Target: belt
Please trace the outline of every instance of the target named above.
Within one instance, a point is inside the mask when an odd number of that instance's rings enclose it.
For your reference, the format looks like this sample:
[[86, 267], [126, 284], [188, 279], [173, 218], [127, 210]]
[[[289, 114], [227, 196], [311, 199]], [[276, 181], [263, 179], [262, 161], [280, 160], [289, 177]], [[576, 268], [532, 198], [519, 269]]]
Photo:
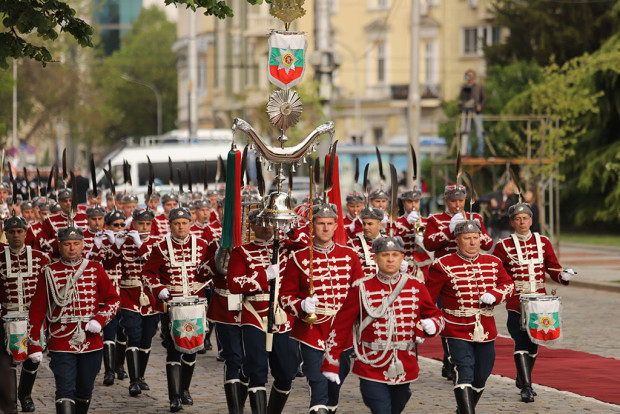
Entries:
[[[188, 285], [187, 289], [190, 294], [192, 291], [196, 291], [203, 285], [199, 283], [192, 283]], [[183, 293], [183, 286], [167, 286], [168, 290], [171, 292]]]
[[231, 293], [229, 290], [225, 289], [214, 288], [215, 292], [216, 293], [222, 296], [226, 297], [232, 294]]
[[469, 308], [454, 310], [443, 308], [443, 311], [447, 314], [458, 317], [470, 317], [474, 316], [478, 314], [485, 316], [493, 316], [493, 310], [490, 308], [481, 309], [475, 308]]
[[121, 280], [120, 285], [122, 287], [141, 287], [143, 286], [141, 281], [137, 280]]
[[337, 311], [336, 310], [332, 308], [322, 307], [317, 307], [315, 313], [316, 311], [316, 314], [324, 315], [328, 316], [332, 316], [336, 315]]
[[400, 350], [404, 351], [414, 349], [414, 343], [410, 341], [392, 342], [388, 343], [387, 341], [378, 341], [370, 342], [362, 341], [363, 346], [370, 349], [374, 351], [383, 351], [387, 349], [394, 350]]
[[267, 301], [270, 299], [270, 295], [268, 294], [255, 294], [257, 295], [245, 296], [244, 298], [249, 301]]
[[517, 292], [520, 293], [537, 293], [537, 291], [545, 288], [545, 283], [543, 282], [535, 282], [534, 286], [535, 286], [536, 291], [530, 291], [530, 283], [526, 281], [514, 281], [515, 287]]
[[82, 316], [64, 316], [59, 318], [56, 322], [57, 323], [67, 324], [68, 323], [77, 323], [86, 322], [86, 321], [91, 319], [90, 317]]

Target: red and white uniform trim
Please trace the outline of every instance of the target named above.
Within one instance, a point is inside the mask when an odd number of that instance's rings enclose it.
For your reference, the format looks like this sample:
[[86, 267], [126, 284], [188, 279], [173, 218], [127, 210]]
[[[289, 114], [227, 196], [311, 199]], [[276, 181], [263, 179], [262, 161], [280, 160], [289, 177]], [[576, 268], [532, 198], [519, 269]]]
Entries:
[[[445, 255], [456, 252], [457, 249], [456, 238], [451, 232], [449, 227], [450, 221], [453, 215], [447, 211], [431, 215], [427, 220], [423, 242], [426, 250], [434, 252], [434, 258], [437, 259]], [[472, 220], [478, 220], [481, 226], [481, 249], [487, 251], [492, 249], [493, 241], [487, 232], [480, 215], [474, 212]], [[471, 214], [467, 213], [468, 219]]]
[[30, 246], [25, 246], [18, 252], [14, 252], [7, 246], [0, 251], [0, 316], [4, 316], [7, 312], [17, 312], [25, 314], [28, 310], [36, 288], [38, 274], [43, 267], [48, 264], [49, 260], [47, 255], [37, 250], [33, 250]]
[[546, 294], [545, 281], [545, 274], [548, 273], [553, 280], [564, 285], [569, 285], [568, 281], [561, 280], [560, 274], [563, 270], [555, 254], [551, 243], [548, 238], [537, 233], [530, 233], [524, 237], [514, 234], [498, 243], [493, 254], [501, 260], [506, 271], [514, 281], [515, 287], [515, 295], [509, 299], [506, 305], [507, 309], [520, 312], [520, 294], [525, 293], [537, 293]]
[[[434, 302], [441, 295], [442, 309], [446, 324], [441, 336], [476, 342], [486, 342], [494, 340], [497, 335], [496, 325], [493, 315], [493, 307], [508, 300], [514, 292], [514, 283], [503, 267], [501, 261], [493, 255], [480, 254], [473, 258], [467, 258], [459, 253], [453, 253], [435, 260], [431, 266], [426, 286]], [[496, 300], [493, 306], [481, 304], [480, 299], [484, 293], [491, 293]]]
[[[399, 274], [391, 279], [380, 274], [375, 274], [354, 282], [341, 309], [337, 314], [327, 341], [327, 347], [321, 371], [339, 372], [340, 354], [350, 346], [350, 338], [353, 332], [356, 357], [352, 371], [360, 377], [368, 380], [390, 384], [408, 383], [417, 380], [419, 370], [415, 349], [416, 337], [427, 337], [423, 330], [416, 325], [422, 319], [430, 319], [436, 327], [436, 336], [444, 327], [444, 321], [441, 310], [436, 307], [423, 283], [409, 274]], [[402, 282], [402, 288], [392, 303], [388, 305], [387, 299]]]

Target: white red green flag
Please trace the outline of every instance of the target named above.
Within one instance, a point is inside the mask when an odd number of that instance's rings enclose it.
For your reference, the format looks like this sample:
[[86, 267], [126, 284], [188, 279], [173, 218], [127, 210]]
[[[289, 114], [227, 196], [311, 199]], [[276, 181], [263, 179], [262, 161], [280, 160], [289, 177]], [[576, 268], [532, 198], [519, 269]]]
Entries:
[[288, 89], [300, 83], [303, 78], [305, 70], [305, 57], [307, 46], [307, 41], [303, 34], [283, 34], [275, 31], [270, 37], [268, 42], [269, 48], [268, 73], [268, 77], [271, 82], [282, 89]]
[[561, 302], [558, 300], [548, 301], [530, 301], [528, 305], [527, 324], [526, 328], [532, 342], [539, 344], [548, 344], [561, 339]]

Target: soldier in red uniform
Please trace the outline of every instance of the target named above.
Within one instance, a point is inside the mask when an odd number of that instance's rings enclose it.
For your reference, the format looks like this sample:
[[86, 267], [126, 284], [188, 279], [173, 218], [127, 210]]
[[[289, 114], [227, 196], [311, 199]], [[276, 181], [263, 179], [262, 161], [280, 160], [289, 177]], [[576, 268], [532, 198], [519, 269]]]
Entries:
[[384, 212], [384, 217], [382, 221], [383, 230], [387, 230], [388, 220], [389, 222], [388, 205], [389, 195], [382, 189], [376, 189], [370, 193], [368, 197], [369, 199], [370, 206], [380, 209]]
[[194, 200], [194, 205], [196, 213], [196, 220], [194, 221], [190, 230], [196, 237], [204, 238], [203, 233], [204, 235], [205, 230], [209, 223], [209, 219], [211, 210], [211, 202], [207, 199]]
[[[272, 264], [273, 226], [262, 223], [257, 217], [261, 210], [252, 210], [247, 217], [255, 237], [254, 241], [233, 249], [229, 262], [227, 278], [231, 293], [245, 295], [241, 315], [241, 328], [245, 353], [242, 370], [249, 379], [249, 396], [253, 413], [281, 414], [284, 408], [299, 364], [297, 357], [297, 344], [289, 336], [294, 319], [280, 308], [277, 296], [274, 305], [275, 322], [273, 326], [272, 349], [266, 349], [267, 316], [269, 305], [270, 281], [275, 280], [276, 291], [280, 288], [280, 268], [285, 268], [289, 252], [286, 247], [279, 249], [278, 264]], [[239, 382], [225, 384], [228, 401], [238, 401], [237, 394], [234, 386]], [[266, 399], [266, 387], [269, 366], [274, 380], [268, 406]]]
[[503, 263], [504, 268], [514, 281], [515, 287], [515, 294], [507, 303], [508, 315], [507, 326], [511, 336], [515, 342], [514, 357], [517, 370], [516, 386], [521, 390], [521, 401], [526, 402], [533, 402], [536, 394], [531, 387], [531, 374], [538, 352], [538, 345], [531, 341], [526, 331], [521, 330], [521, 317], [520, 300], [521, 294], [530, 294], [535, 293], [546, 294], [545, 281], [547, 272], [555, 282], [567, 285], [576, 273], [571, 269], [563, 270], [555, 254], [551, 243], [547, 237], [530, 231], [532, 223], [532, 212], [530, 206], [526, 203], [518, 203], [510, 207], [508, 211], [510, 222], [515, 231], [511, 236], [500, 241], [496, 246], [494, 253]]
[[35, 216], [35, 220], [34, 220], [28, 224], [28, 229], [27, 231], [25, 244], [34, 248], [39, 245], [38, 240], [42, 232], [42, 223], [45, 219], [49, 213], [49, 204], [47, 200], [43, 198], [41, 198], [36, 201], [34, 210]]
[[120, 299], [115, 289], [101, 265], [82, 257], [83, 237], [81, 229], [70, 226], [58, 230], [58, 240], [61, 259], [41, 269], [38, 275], [38, 282], [29, 313], [28, 352], [30, 360], [40, 363], [43, 357], [40, 334], [43, 322], [47, 320], [49, 324], [49, 343], [48, 348], [51, 359], [49, 366], [54, 374], [56, 386], [55, 402], [57, 414], [87, 413], [91, 398], [96, 376], [101, 367], [103, 341], [101, 335], [102, 327], [112, 319], [119, 309]]
[[[20, 341], [9, 343], [6, 329], [8, 325], [4, 318], [23, 321], [27, 320], [30, 303], [35, 291], [38, 273], [48, 262], [48, 258], [45, 254], [25, 245], [27, 225], [23, 218], [14, 216], [4, 220], [3, 225], [8, 244], [0, 255], [0, 344], [8, 344], [12, 347], [21, 345]], [[0, 351], [0, 357], [4, 360], [10, 359], [11, 370], [10, 387], [13, 397], [16, 390], [23, 412], [33, 412], [35, 408], [31, 393], [36, 377], [39, 364], [25, 358], [23, 362], [18, 388], [16, 378], [17, 366], [13, 357], [6, 352], [6, 348], [4, 346]], [[15, 412], [17, 412], [17, 399], [14, 398]], [[19, 334], [26, 334], [24, 330]], [[22, 324], [25, 330], [26, 325]]]
[[[444, 193], [444, 197], [446, 208], [444, 212], [431, 215], [427, 220], [427, 224], [424, 235], [423, 243], [426, 250], [434, 253], [434, 258], [437, 259], [445, 255], [455, 252], [457, 248], [456, 236], [453, 233], [454, 226], [465, 219], [463, 215], [465, 202], [467, 194], [466, 188], [461, 185], [450, 185], [445, 187]], [[473, 214], [473, 218], [477, 220], [481, 226], [481, 249], [486, 250], [492, 249], [493, 241], [486, 231], [482, 222], [482, 218], [477, 214]], [[442, 341], [444, 352], [442, 371], [442, 376], [449, 380], [453, 380], [453, 367], [449, 365], [447, 347], [445, 339], [442, 336]]]
[[356, 192], [351, 192], [346, 197], [346, 205], [347, 213], [343, 219], [343, 222], [349, 238], [353, 238], [363, 230], [362, 221], [360, 214], [365, 202], [363, 194]]
[[[206, 242], [190, 234], [191, 221], [191, 214], [186, 208], [178, 207], [170, 210], [168, 216], [171, 234], [154, 244], [151, 253], [142, 269], [144, 283], [154, 296], [161, 301], [166, 301], [173, 298], [187, 300], [191, 297], [197, 297], [204, 298], [204, 284], [196, 270], [206, 260], [207, 248]], [[166, 367], [170, 405], [170, 412], [176, 412], [182, 409], [182, 405], [192, 405], [193, 401], [189, 390], [196, 360], [196, 353], [180, 353], [175, 347], [171, 335], [171, 322], [168, 314], [164, 313], [162, 320], [162, 332], [166, 339], [167, 350]], [[164, 310], [160, 305], [157, 310]]]
[[169, 193], [164, 195], [161, 199], [163, 209], [163, 213], [156, 215], [153, 223], [155, 227], [154, 235], [159, 235], [162, 237], [166, 235], [170, 232], [170, 226], [169, 213], [173, 208], [177, 208], [178, 204], [178, 195], [174, 193]]
[[21, 216], [25, 219], [28, 224], [35, 221], [34, 206], [34, 202], [30, 200], [26, 200], [21, 203]]
[[[328, 381], [320, 372], [328, 335], [332, 328], [334, 317], [343, 304], [346, 296], [352, 284], [364, 275], [357, 255], [353, 249], [335, 243], [332, 239], [337, 226], [338, 212], [334, 204], [313, 205], [313, 242], [310, 246], [293, 252], [284, 272], [280, 302], [283, 309], [296, 318], [290, 337], [299, 341], [303, 364], [302, 368], [310, 387], [310, 413], [326, 413], [330, 410], [335, 413], [338, 405], [340, 384]], [[340, 358], [339, 380], [343, 382], [350, 369], [350, 355], [352, 344], [350, 340]], [[316, 314], [317, 320], [312, 325], [305, 320], [309, 314]], [[312, 279], [314, 295], [310, 294], [310, 276]]]
[[428, 220], [420, 215], [420, 207], [422, 192], [417, 188], [414, 189], [403, 192], [400, 197], [405, 211], [404, 215], [398, 218], [395, 227], [395, 235], [401, 237], [405, 244], [405, 260], [413, 262], [421, 271], [424, 279], [428, 278], [428, 271], [432, 260], [424, 248], [423, 243], [423, 236], [419, 234], [420, 226], [425, 228]]
[[359, 258], [365, 276], [375, 275], [377, 271], [376, 263], [374, 259], [374, 253], [372, 250], [372, 244], [377, 238], [381, 238], [385, 236], [382, 231], [381, 219], [383, 221], [384, 211], [378, 208], [370, 207], [364, 208], [361, 212], [361, 218], [363, 229], [362, 233], [355, 235], [354, 238], [349, 239], [348, 245], [355, 250]]
[[[67, 227], [69, 224], [69, 217], [72, 205], [72, 190], [68, 188], [58, 190], [57, 196], [61, 211], [55, 214], [49, 215], [43, 222], [41, 235], [38, 240], [41, 251], [51, 254], [54, 257], [58, 257], [59, 253], [57, 247], [57, 233], [59, 228]], [[73, 226], [82, 229], [87, 228], [87, 219], [84, 213], [77, 213], [71, 220]]]
[[355, 360], [352, 372], [360, 377], [360, 388], [363, 400], [373, 413], [399, 413], [403, 411], [411, 395], [410, 383], [417, 380], [419, 370], [414, 343], [423, 341], [425, 337], [437, 335], [444, 327], [442, 312], [436, 307], [423, 283], [409, 273], [400, 270], [404, 257], [404, 242], [398, 237], [381, 237], [374, 240], [372, 247], [379, 270], [354, 283], [334, 321], [329, 337], [322, 367], [323, 374], [331, 381], [339, 382], [339, 358], [348, 345], [354, 324], [360, 322], [353, 329]]
[[455, 377], [454, 391], [459, 414], [475, 413], [475, 407], [483, 391], [488, 377], [491, 373], [495, 358], [494, 340], [497, 334], [493, 311], [494, 306], [509, 299], [514, 291], [514, 283], [503, 267], [500, 260], [492, 255], [480, 254], [481, 226], [478, 221], [468, 221], [458, 222], [451, 232], [456, 236], [457, 251], [436, 259], [431, 267], [426, 285], [433, 300], [437, 300], [440, 294], [445, 327], [441, 334], [446, 340], [450, 362], [454, 365]]
[[121, 318], [120, 323], [124, 330], [127, 340], [126, 357], [130, 380], [129, 391], [130, 396], [137, 396], [144, 390], [150, 389], [144, 378], [145, 372], [151, 349], [152, 339], [156, 332], [159, 319], [159, 313], [155, 308], [155, 298], [144, 287], [142, 281], [142, 268], [150, 254], [154, 244], [158, 242], [159, 238], [150, 235], [151, 225], [155, 214], [150, 210], [134, 209], [132, 216], [132, 224], [135, 230], [130, 231], [122, 243], [116, 243], [107, 251], [104, 261], [104, 266], [109, 269], [120, 265], [121, 271], [120, 286], [121, 308]]
[[86, 208], [85, 213], [87, 217], [88, 226], [84, 231], [84, 254], [90, 252], [93, 247], [95, 237], [99, 235], [103, 232], [105, 212], [105, 209], [101, 206], [95, 206]]

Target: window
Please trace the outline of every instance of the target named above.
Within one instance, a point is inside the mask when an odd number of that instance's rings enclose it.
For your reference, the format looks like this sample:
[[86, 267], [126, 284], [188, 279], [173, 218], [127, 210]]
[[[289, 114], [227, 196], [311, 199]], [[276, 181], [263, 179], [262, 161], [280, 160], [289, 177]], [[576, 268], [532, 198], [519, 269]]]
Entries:
[[383, 128], [379, 127], [375, 127], [372, 129], [374, 141], [376, 145], [382, 144], [384, 131], [383, 132]]
[[377, 11], [378, 10], [385, 10], [389, 9], [390, 5], [390, 0], [368, 0], [368, 9], [371, 10]]
[[424, 59], [423, 63], [424, 83], [428, 85], [435, 84], [437, 83], [437, 46], [436, 41], [432, 40], [424, 41]]
[[207, 96], [207, 65], [206, 56], [200, 56], [198, 60], [197, 77], [197, 92], [199, 96]]
[[386, 46], [384, 42], [378, 42], [376, 45], [376, 58], [377, 68], [376, 66], [377, 74], [377, 83], [385, 83], [386, 79]]
[[462, 46], [462, 54], [466, 56], [471, 56], [473, 55], [482, 56], [483, 52], [483, 46], [499, 43], [502, 41], [501, 31], [501, 27], [485, 26], [479, 26], [475, 27], [467, 27], [462, 29], [462, 37], [463, 41]]

